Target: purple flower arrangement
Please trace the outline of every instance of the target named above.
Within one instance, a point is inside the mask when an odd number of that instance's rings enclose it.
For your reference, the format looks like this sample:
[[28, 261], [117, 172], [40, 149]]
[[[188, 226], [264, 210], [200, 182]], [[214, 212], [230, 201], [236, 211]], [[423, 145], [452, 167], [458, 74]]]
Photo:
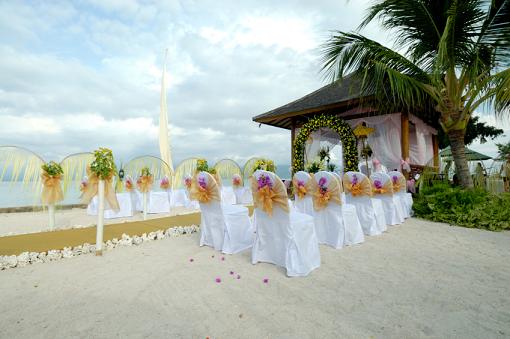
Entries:
[[392, 181], [394, 184], [398, 183], [398, 178], [399, 180], [398, 176], [394, 175], [393, 177], [392, 175]]
[[200, 187], [200, 188], [205, 189], [207, 188], [207, 185], [206, 178], [201, 176], [198, 179], [198, 183]]
[[325, 177], [321, 177], [318, 182], [319, 189], [321, 194], [325, 194], [328, 190], [327, 185], [327, 179]]
[[381, 190], [383, 186], [381, 181], [379, 180], [374, 180], [374, 184], [375, 188], [380, 190], [380, 188]]
[[273, 185], [269, 176], [270, 175], [265, 174], [261, 174], [257, 180], [258, 186], [258, 190], [259, 190], [267, 186], [271, 189]]
[[358, 178], [356, 174], [353, 174], [352, 177], [351, 182], [354, 186], [355, 185], [358, 183]]

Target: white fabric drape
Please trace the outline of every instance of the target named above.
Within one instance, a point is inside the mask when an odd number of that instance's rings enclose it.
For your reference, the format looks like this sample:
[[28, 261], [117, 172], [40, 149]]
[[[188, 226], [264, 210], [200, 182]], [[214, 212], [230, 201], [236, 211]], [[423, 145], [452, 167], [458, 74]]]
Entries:
[[309, 138], [306, 143], [305, 148], [305, 162], [311, 162], [317, 158], [317, 154], [321, 147], [329, 147], [331, 160], [330, 162], [336, 165], [338, 169], [343, 170], [343, 150], [342, 145], [339, 134], [335, 131], [331, 129], [327, 128], [321, 128], [316, 130], [311, 133]]
[[167, 108], [166, 87], [166, 64], [167, 50], [165, 53], [165, 60], [163, 70], [161, 85], [160, 109], [159, 126], [159, 144], [161, 159], [167, 163], [171, 172], [166, 174], [172, 175], [174, 170], [173, 167], [171, 151], [169, 131], [168, 128], [168, 112]]
[[[367, 126], [375, 129], [374, 133], [370, 134], [367, 139], [367, 141], [373, 152], [373, 158], [377, 158], [381, 163], [383, 165], [389, 169], [399, 168], [401, 157], [401, 120], [400, 113], [368, 117], [350, 120], [346, 120], [353, 129], [360, 123], [365, 122]], [[361, 142], [358, 145], [358, 150], [361, 151]]]
[[437, 134], [437, 130], [429, 126], [425, 123], [419, 118], [411, 114], [409, 117], [409, 121], [415, 126], [409, 130], [410, 134], [409, 140], [410, 146], [410, 160], [412, 164], [426, 165], [433, 160], [433, 154], [432, 135]]

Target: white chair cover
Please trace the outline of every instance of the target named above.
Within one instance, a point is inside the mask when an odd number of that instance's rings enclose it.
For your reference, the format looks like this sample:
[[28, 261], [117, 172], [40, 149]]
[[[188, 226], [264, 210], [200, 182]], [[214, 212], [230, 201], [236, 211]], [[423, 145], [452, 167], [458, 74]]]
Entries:
[[251, 189], [249, 187], [245, 187], [241, 186], [242, 187], [233, 188], [236, 199], [236, 204], [245, 204], [243, 205], [253, 204], [253, 201]]
[[[360, 243], [364, 241], [363, 231], [359, 222], [349, 225], [345, 222], [343, 210], [343, 206], [334, 201], [330, 201], [327, 206], [321, 209], [314, 208], [314, 219], [316, 232], [319, 243], [326, 244], [335, 248], [341, 248], [345, 245], [350, 244]], [[334, 185], [339, 188], [338, 201], [341, 202], [341, 196], [340, 191], [341, 185], [335, 176], [330, 173], [324, 171], [320, 171], [314, 175], [316, 183], [322, 179], [326, 181], [326, 185], [331, 187], [329, 183], [334, 181]]]
[[[114, 210], [109, 209], [107, 203], [105, 207], [104, 216], [105, 219], [109, 219], [127, 217], [132, 217], [134, 208], [133, 209], [133, 204], [130, 193], [118, 193], [116, 194], [120, 209], [118, 212], [112, 211]], [[98, 208], [97, 195], [91, 201], [87, 208], [87, 215], [98, 215]]]
[[153, 214], [166, 213], [170, 213], [170, 203], [168, 197], [168, 193], [165, 191], [150, 191], [148, 194], [148, 200], [147, 213]]
[[[320, 254], [312, 216], [295, 212], [288, 212], [278, 206], [274, 206], [271, 217], [262, 208], [256, 207], [254, 211], [256, 232], [255, 241], [252, 250], [252, 263], [263, 262], [271, 263], [286, 268], [287, 276], [306, 276], [313, 270], [320, 266]], [[252, 180], [256, 180], [262, 175], [267, 175], [270, 179], [273, 185], [283, 185], [283, 182], [273, 173], [259, 170], [254, 173]], [[254, 196], [258, 192], [253, 192]]]
[[347, 204], [345, 192], [343, 190], [343, 183], [341, 178], [339, 174], [335, 172], [331, 172], [338, 181], [342, 188], [342, 192], [340, 193], [340, 197], [342, 204], [342, 215], [344, 220], [345, 230], [345, 241], [344, 245], [348, 246], [351, 245], [361, 243], [364, 241], [364, 236], [363, 231], [358, 215], [357, 210], [355, 205], [351, 204]]
[[406, 184], [400, 186], [400, 190], [394, 192], [396, 198], [400, 200], [397, 206], [401, 214], [405, 218], [409, 218], [412, 214], [412, 209], [413, 201], [412, 194], [407, 192], [407, 183], [402, 173], [398, 171], [392, 171], [388, 173], [389, 177], [393, 180], [393, 177], [396, 176], [400, 182], [404, 182]]
[[222, 186], [221, 189], [221, 199], [223, 204], [226, 205], [232, 205], [236, 204], [236, 197], [233, 188], [229, 186]]
[[[200, 246], [206, 245], [228, 254], [238, 253], [251, 247], [253, 242], [253, 230], [247, 208], [243, 206], [223, 205], [220, 200], [211, 200], [213, 201], [199, 203], [201, 212], [201, 225]], [[204, 179], [208, 186], [216, 180], [207, 172], [200, 172], [195, 178], [197, 186], [200, 178]], [[218, 197], [220, 196], [219, 188], [215, 185]]]
[[[383, 186], [387, 187], [388, 191], [383, 194], [374, 193], [373, 199], [381, 201], [383, 207], [383, 211], [385, 216], [385, 220], [387, 225], [396, 225], [402, 223], [404, 219], [400, 209], [396, 207], [400, 204], [400, 200], [393, 193], [393, 186], [390, 178], [387, 174], [380, 172], [371, 175], [370, 179], [374, 188], [376, 182], [378, 182]], [[386, 231], [386, 226], [385, 228], [381, 231]]]
[[[384, 213], [381, 203], [374, 202], [370, 195], [371, 193], [370, 181], [365, 175], [359, 172], [348, 172], [344, 174], [344, 180], [343, 180], [347, 203], [354, 205], [357, 211], [359, 220], [363, 229], [365, 235], [376, 235], [381, 234], [381, 223], [385, 226]], [[347, 187], [352, 182], [355, 177], [359, 183], [363, 182], [365, 194], [356, 196], [353, 196]], [[382, 217], [377, 217], [376, 211]]]
[[[298, 212], [306, 214], [313, 216], [314, 214], [313, 205], [312, 192], [308, 192], [304, 197], [300, 199], [296, 193], [295, 195], [294, 206]], [[300, 171], [294, 174], [294, 181], [302, 181], [306, 186], [312, 180], [311, 175], [306, 172]], [[295, 186], [294, 189], [298, 189]]]

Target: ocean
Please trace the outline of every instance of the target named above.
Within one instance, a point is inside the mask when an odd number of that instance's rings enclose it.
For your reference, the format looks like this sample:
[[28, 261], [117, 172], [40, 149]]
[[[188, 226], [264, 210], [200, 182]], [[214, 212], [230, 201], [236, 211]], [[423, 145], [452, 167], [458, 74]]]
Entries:
[[[0, 208], [27, 206], [36, 206], [40, 205], [40, 194], [33, 191], [31, 184], [25, 185], [21, 182], [10, 182], [0, 181]], [[65, 198], [62, 204], [66, 205], [71, 204], [80, 204], [80, 198], [79, 183], [75, 183], [70, 185], [70, 186], [65, 194]], [[277, 167], [277, 171], [276, 172], [279, 177], [283, 179], [290, 179], [290, 165], [282, 165]], [[230, 185], [230, 180], [225, 180], [224, 185]]]

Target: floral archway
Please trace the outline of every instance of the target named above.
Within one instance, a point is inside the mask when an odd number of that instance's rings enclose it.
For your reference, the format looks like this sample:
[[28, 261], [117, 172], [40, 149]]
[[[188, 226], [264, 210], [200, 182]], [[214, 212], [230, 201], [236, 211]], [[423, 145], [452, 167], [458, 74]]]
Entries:
[[342, 142], [345, 171], [358, 171], [358, 154], [356, 142], [356, 138], [350, 126], [343, 120], [335, 116], [322, 114], [312, 118], [305, 124], [301, 128], [294, 142], [294, 149], [293, 172], [304, 170], [304, 156], [305, 144], [312, 132], [320, 128], [330, 128], [338, 133]]

